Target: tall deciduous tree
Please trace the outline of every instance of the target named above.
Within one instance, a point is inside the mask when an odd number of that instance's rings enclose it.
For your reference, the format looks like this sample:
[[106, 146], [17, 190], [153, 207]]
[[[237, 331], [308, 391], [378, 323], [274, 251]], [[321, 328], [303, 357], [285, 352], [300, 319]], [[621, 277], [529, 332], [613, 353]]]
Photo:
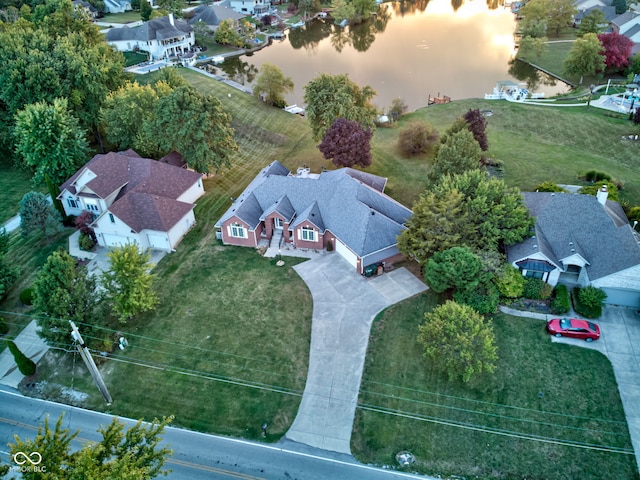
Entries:
[[575, 6], [573, 0], [530, 0], [525, 6], [521, 8], [520, 13], [524, 18], [525, 22], [546, 22], [547, 32], [557, 37], [562, 29], [572, 24], [573, 17], [577, 11]]
[[437, 195], [432, 192], [424, 193], [413, 207], [413, 214], [406, 224], [407, 228], [398, 238], [398, 248], [406, 257], [413, 258], [421, 264], [425, 264], [429, 258], [437, 252], [464, 244], [464, 239], [469, 235], [473, 234], [472, 227], [467, 220], [467, 214], [464, 197], [460, 192], [453, 190], [446, 195]]
[[192, 87], [182, 86], [174, 89], [169, 95], [159, 98], [154, 113], [154, 118], [145, 124], [145, 133], [148, 137], [157, 139], [159, 149], [167, 152], [175, 150], [182, 154], [190, 167], [201, 173], [208, 173], [231, 163], [231, 155], [239, 149], [233, 138], [233, 130], [230, 126], [231, 116], [226, 112], [217, 98], [202, 94]]
[[632, 40], [623, 35], [613, 32], [598, 35], [598, 38], [604, 48], [605, 65], [608, 70], [619, 71], [628, 66], [634, 44]]
[[40, 102], [28, 105], [17, 113], [14, 133], [16, 141], [16, 151], [19, 163], [26, 169], [34, 172], [33, 183], [37, 185], [45, 182], [47, 175], [55, 185], [61, 184], [86, 162], [89, 152], [85, 131], [80, 128], [78, 120], [68, 111], [66, 99], [54, 99], [53, 103]]
[[481, 150], [479, 145], [470, 131], [465, 129], [448, 136], [445, 143], [440, 145], [429, 174], [429, 180], [434, 183], [438, 182], [444, 175], [452, 175], [479, 168], [479, 163], [481, 156]]
[[270, 63], [265, 63], [260, 68], [260, 72], [253, 88], [253, 92], [256, 97], [263, 97], [265, 102], [270, 105], [274, 105], [281, 108], [285, 106], [285, 102], [284, 95], [292, 91], [294, 87], [294, 83], [290, 77], [285, 77], [283, 73], [278, 66]]
[[599, 72], [603, 71], [606, 65], [604, 54], [605, 49], [595, 33], [588, 33], [581, 38], [577, 38], [564, 63], [565, 70], [568, 74], [581, 76], [580, 83], [584, 75], [594, 75]]
[[60, 216], [44, 194], [37, 192], [29, 192], [23, 196], [20, 206], [20, 216], [21, 220], [20, 227], [23, 236], [27, 236], [36, 230], [40, 230], [47, 239], [48, 233], [51, 229], [58, 227], [61, 220]]
[[607, 23], [605, 15], [603, 11], [599, 8], [595, 8], [582, 18], [582, 19], [578, 28], [578, 36], [582, 37], [583, 36], [588, 33], [593, 33], [598, 34], [602, 32], [604, 28], [602, 25], [606, 25]]
[[142, 22], [146, 22], [150, 20], [153, 9], [149, 1], [147, 0], [141, 0], [140, 9], [140, 15]]
[[[37, 320], [39, 328], [39, 335], [50, 345], [55, 347], [72, 344], [70, 333], [69, 320], [83, 324], [83, 331], [91, 334], [91, 326], [97, 323], [98, 313], [97, 309], [100, 299], [94, 278], [87, 273], [86, 268], [77, 266], [76, 261], [64, 249], [52, 253], [38, 273], [33, 285], [33, 306], [39, 313]], [[93, 344], [93, 340], [88, 334], [87, 341]]]
[[15, 435], [14, 443], [9, 444], [12, 455], [21, 452], [38, 452], [42, 457], [41, 465], [46, 466], [46, 474], [30, 469], [20, 475], [26, 480], [39, 480], [44, 478], [88, 479], [97, 480], [128, 479], [145, 480], [169, 473], [163, 469], [171, 450], [165, 447], [160, 448], [161, 436], [173, 417], [165, 418], [161, 421], [156, 419], [151, 424], [145, 425], [140, 421], [135, 425], [126, 429], [124, 424], [115, 417], [109, 425], [100, 427], [98, 431], [103, 438], [97, 442], [85, 442], [81, 449], [72, 448], [71, 442], [78, 436], [79, 431], [71, 433], [69, 429], [62, 426], [64, 415], [58, 418], [53, 430], [50, 426], [48, 416], [44, 421], [35, 438], [24, 440]]
[[150, 253], [140, 253], [136, 244], [128, 244], [121, 247], [113, 249], [107, 254], [110, 260], [110, 269], [102, 275], [102, 284], [106, 290], [108, 300], [115, 316], [119, 319], [121, 323], [125, 323], [136, 315], [155, 309], [158, 302], [157, 296], [152, 287], [154, 276], [149, 271], [153, 265], [149, 265]]
[[360, 123], [364, 127], [373, 127], [377, 112], [375, 106], [371, 104], [371, 99], [377, 94], [369, 85], [362, 88], [350, 80], [346, 74], [334, 75], [322, 74], [305, 86], [306, 115], [311, 125], [314, 139], [319, 140], [323, 138], [327, 130], [337, 118], [342, 118]]
[[447, 250], [436, 253], [425, 263], [424, 274], [425, 280], [431, 289], [438, 293], [442, 293], [451, 288], [457, 289], [472, 288], [476, 287], [483, 279], [483, 265], [480, 258], [465, 247], [454, 247]]
[[336, 166], [341, 167], [352, 167], [356, 165], [362, 167], [368, 167], [371, 163], [370, 142], [374, 132], [369, 128], [363, 128], [359, 123], [340, 118], [338, 118], [327, 131], [322, 141], [318, 147], [326, 159], [331, 159]]
[[497, 350], [493, 328], [490, 322], [472, 308], [452, 301], [448, 301], [437, 307], [431, 312], [425, 313], [425, 323], [419, 326], [418, 341], [425, 347], [425, 356], [439, 366], [448, 376], [450, 380], [460, 379], [464, 382], [468, 382], [474, 375], [478, 375], [484, 372], [491, 373], [495, 371], [497, 359]]

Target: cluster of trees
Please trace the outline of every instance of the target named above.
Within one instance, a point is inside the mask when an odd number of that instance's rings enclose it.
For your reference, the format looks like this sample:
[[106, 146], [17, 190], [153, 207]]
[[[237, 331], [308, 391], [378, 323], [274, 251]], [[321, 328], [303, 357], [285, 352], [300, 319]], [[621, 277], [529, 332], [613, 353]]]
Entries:
[[221, 21], [216, 30], [214, 36], [214, 41], [222, 45], [228, 45], [236, 47], [241, 47], [250, 48], [254, 46], [253, 41], [255, 38], [255, 26], [246, 20], [235, 21], [237, 20], [226, 19]]
[[347, 20], [349, 24], [358, 24], [372, 17], [372, 12], [376, 12], [377, 6], [375, 0], [336, 0], [333, 4], [332, 16], [339, 22], [343, 20]]
[[[35, 480], [43, 478], [57, 478], [107, 480], [116, 478], [145, 480], [155, 478], [161, 475], [167, 475], [168, 471], [163, 469], [171, 450], [160, 445], [165, 427], [172, 421], [173, 417], [164, 418], [160, 420], [154, 419], [152, 423], [145, 425], [141, 421], [126, 430], [122, 422], [114, 418], [110, 424], [99, 429], [102, 439], [97, 442], [85, 442], [81, 449], [74, 448], [71, 443], [78, 437], [79, 431], [73, 433], [67, 428], [63, 428], [64, 414], [58, 418], [53, 429], [49, 424], [49, 418], [45, 418], [43, 426], [39, 427], [37, 435], [32, 439], [22, 439], [16, 435], [14, 442], [9, 444], [10, 452], [12, 456], [19, 452], [38, 452], [42, 458], [41, 465], [46, 466], [46, 473], [27, 468], [20, 476], [26, 480]], [[9, 472], [8, 464], [0, 469], [0, 478]]]
[[523, 240], [529, 233], [533, 223], [519, 190], [508, 188], [502, 179], [490, 177], [481, 168], [482, 151], [487, 151], [486, 120], [479, 110], [470, 110], [444, 133], [437, 146], [430, 176], [432, 185], [413, 206], [413, 214], [398, 240], [398, 248], [403, 254], [418, 261], [422, 266], [426, 283], [436, 292], [447, 294], [452, 300], [425, 315], [425, 324], [421, 326], [418, 339], [425, 347], [425, 356], [437, 360], [451, 378], [460, 378], [466, 382], [478, 373], [494, 371], [497, 356], [491, 325], [482, 315], [496, 312], [500, 296], [516, 296], [522, 293], [523, 279], [519, 272], [506, 264], [502, 252], [504, 247]]
[[626, 37], [615, 32], [611, 32], [606, 34], [586, 33], [576, 40], [564, 63], [565, 71], [569, 74], [584, 76], [589, 75], [593, 76], [600, 73], [621, 71], [630, 64], [633, 42]]
[[49, 344], [56, 347], [72, 344], [69, 332], [69, 319], [82, 325], [87, 338], [87, 344], [102, 348], [108, 343], [108, 338], [103, 338], [100, 327], [108, 324], [112, 315], [123, 324], [129, 321], [136, 315], [154, 309], [159, 300], [153, 289], [154, 275], [150, 273], [149, 254], [139, 252], [137, 246], [130, 244], [111, 250], [108, 255], [110, 260], [110, 269], [99, 278], [91, 275], [64, 250], [59, 250], [51, 254], [39, 272], [33, 285], [33, 305], [38, 314], [39, 335]]
[[230, 164], [231, 156], [238, 148], [233, 137], [233, 130], [230, 126], [231, 118], [217, 98], [203, 94], [189, 85], [173, 71], [165, 69], [161, 78], [152, 85], [140, 85], [136, 82], [125, 84], [108, 95], [100, 112], [108, 140], [120, 149], [132, 148], [142, 155], [152, 158], [158, 158], [173, 150], [180, 152], [184, 157], [189, 167], [201, 173], [207, 173]]

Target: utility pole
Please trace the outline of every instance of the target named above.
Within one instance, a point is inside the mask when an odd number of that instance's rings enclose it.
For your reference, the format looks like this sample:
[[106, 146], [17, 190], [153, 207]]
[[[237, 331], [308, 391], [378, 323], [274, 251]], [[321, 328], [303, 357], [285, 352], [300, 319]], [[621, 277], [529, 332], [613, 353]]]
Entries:
[[74, 322], [70, 320], [69, 322], [72, 328], [71, 335], [76, 342], [76, 346], [95, 383], [102, 394], [107, 404], [112, 404], [112, 399], [103, 380], [99, 371]]

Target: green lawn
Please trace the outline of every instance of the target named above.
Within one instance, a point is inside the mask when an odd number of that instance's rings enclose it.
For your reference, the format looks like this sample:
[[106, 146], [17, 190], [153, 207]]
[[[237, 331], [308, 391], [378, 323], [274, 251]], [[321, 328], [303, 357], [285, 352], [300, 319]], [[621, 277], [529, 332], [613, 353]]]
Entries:
[[142, 52], [122, 52], [125, 59], [125, 67], [127, 67], [141, 63], [146, 61], [149, 57], [148, 53]]
[[[611, 365], [606, 357], [595, 351], [551, 342], [542, 321], [497, 314], [493, 321], [500, 358], [495, 375], [478, 378], [466, 385], [461, 382], [452, 382], [424, 358], [416, 339], [418, 325], [423, 322], [423, 313], [433, 308], [439, 299], [429, 292], [389, 308], [378, 316], [372, 329], [352, 441], [352, 451], [361, 462], [394, 465], [394, 455], [401, 450], [410, 450], [418, 460], [410, 469], [424, 473], [462, 478], [503, 479], [530, 478], [551, 480], [566, 479], [639, 478], [628, 430]], [[558, 443], [602, 446], [620, 451], [614, 453], [562, 445]], [[534, 437], [548, 441], [531, 440], [520, 437]], [[487, 433], [479, 430], [491, 430], [497, 433]]]
[[139, 11], [127, 11], [129, 12], [117, 13], [107, 13], [101, 18], [97, 20], [98, 22], [115, 23], [120, 23], [124, 24], [139, 21], [141, 21], [141, 16]]
[[[640, 144], [620, 139], [624, 135], [638, 132], [638, 127], [625, 119], [610, 117], [611, 112], [597, 108], [575, 107], [565, 108], [527, 105], [497, 101], [470, 99], [424, 108], [403, 118], [402, 123], [414, 120], [429, 121], [442, 133], [457, 118], [471, 108], [490, 109], [494, 113], [488, 120], [489, 151], [485, 154], [503, 163], [503, 176], [508, 185], [530, 190], [543, 181], [570, 184], [582, 184], [578, 177], [590, 168], [607, 172], [615, 178], [624, 182], [621, 199], [633, 205], [640, 205]], [[378, 138], [383, 138], [379, 131], [374, 138], [374, 147], [382, 151], [381, 159], [397, 158], [395, 143], [389, 142], [378, 143]], [[425, 166], [418, 164], [416, 176], [421, 177]], [[401, 185], [412, 180], [407, 178], [394, 179]], [[403, 168], [399, 165], [396, 170], [402, 172]]]

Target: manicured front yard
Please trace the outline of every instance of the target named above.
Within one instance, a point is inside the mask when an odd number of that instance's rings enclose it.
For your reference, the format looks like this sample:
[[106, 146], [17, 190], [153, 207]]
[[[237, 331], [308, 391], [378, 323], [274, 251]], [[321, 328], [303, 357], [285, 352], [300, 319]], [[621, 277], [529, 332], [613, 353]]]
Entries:
[[[499, 361], [496, 373], [465, 384], [451, 381], [424, 358], [416, 339], [418, 325], [423, 322], [423, 313], [436, 305], [439, 298], [428, 292], [389, 308], [377, 318], [372, 329], [352, 441], [352, 450], [359, 460], [370, 463], [393, 465], [396, 452], [408, 449], [418, 460], [410, 469], [434, 475], [456, 475], [463, 478], [500, 479], [514, 478], [565, 479], [639, 478], [626, 422], [611, 365], [606, 357], [595, 351], [551, 342], [542, 321], [497, 314], [493, 321], [498, 348]], [[613, 451], [579, 448], [587, 446]]]

